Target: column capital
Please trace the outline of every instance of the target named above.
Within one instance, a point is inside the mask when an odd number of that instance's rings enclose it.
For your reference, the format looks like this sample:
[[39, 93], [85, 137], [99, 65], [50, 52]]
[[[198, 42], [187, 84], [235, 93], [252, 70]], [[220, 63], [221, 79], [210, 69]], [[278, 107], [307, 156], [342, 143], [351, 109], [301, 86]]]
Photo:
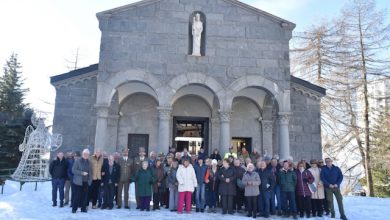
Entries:
[[98, 104], [94, 105], [94, 106], [96, 110], [97, 116], [97, 117], [102, 118], [108, 118], [109, 114], [110, 106]]
[[220, 122], [230, 122], [231, 117], [232, 113], [231, 111], [219, 111], [219, 114]]
[[291, 117], [291, 112], [279, 112], [278, 116], [279, 124], [282, 125], [288, 125], [289, 123], [289, 121]]
[[270, 120], [262, 120], [262, 123], [264, 131], [269, 132], [270, 132], [274, 129], [273, 128], [274, 121]]
[[171, 119], [172, 109], [171, 107], [164, 106], [161, 106], [157, 107], [157, 108], [159, 116], [159, 119], [162, 120], [169, 120]]

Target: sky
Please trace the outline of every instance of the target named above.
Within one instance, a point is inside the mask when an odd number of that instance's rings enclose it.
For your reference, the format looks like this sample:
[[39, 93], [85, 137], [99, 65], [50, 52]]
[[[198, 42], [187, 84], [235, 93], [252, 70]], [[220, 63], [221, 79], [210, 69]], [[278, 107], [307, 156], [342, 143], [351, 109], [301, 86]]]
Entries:
[[[78, 67], [83, 67], [98, 63], [100, 42], [100, 31], [95, 13], [135, 2], [134, 0], [16, 0], [0, 0], [0, 26], [2, 30], [0, 34], [0, 63], [2, 67], [13, 52], [19, 54], [19, 60], [22, 65], [23, 76], [25, 80], [25, 87], [30, 89], [25, 101], [32, 107], [37, 110], [50, 113], [54, 112], [55, 90], [50, 83], [50, 76], [61, 74], [69, 71], [75, 56], [77, 49], [79, 52]], [[310, 26], [325, 19], [330, 19], [336, 16], [347, 0], [241, 0], [243, 2], [295, 23], [297, 26], [295, 31], [301, 31]], [[390, 8], [390, 0], [377, 0], [378, 8]]]

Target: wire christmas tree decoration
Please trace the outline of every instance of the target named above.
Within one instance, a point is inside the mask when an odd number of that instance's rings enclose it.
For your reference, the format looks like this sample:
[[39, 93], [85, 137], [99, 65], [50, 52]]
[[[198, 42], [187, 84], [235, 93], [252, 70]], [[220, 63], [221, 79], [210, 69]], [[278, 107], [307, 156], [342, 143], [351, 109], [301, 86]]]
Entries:
[[45, 181], [50, 179], [48, 170], [49, 166], [50, 154], [51, 151], [56, 151], [62, 144], [62, 134], [51, 134], [48, 129], [45, 125], [44, 118], [40, 116], [38, 116], [34, 113], [31, 118], [33, 126], [29, 125], [26, 129], [24, 138], [23, 143], [19, 145], [19, 149], [23, 154], [20, 162], [16, 170], [12, 176], [11, 176], [14, 180], [24, 182]]

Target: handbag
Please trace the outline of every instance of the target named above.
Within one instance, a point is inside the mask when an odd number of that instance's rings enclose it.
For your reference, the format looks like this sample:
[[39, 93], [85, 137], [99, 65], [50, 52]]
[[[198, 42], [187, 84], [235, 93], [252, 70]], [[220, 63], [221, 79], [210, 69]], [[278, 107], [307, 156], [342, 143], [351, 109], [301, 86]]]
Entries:
[[313, 183], [308, 183], [309, 188], [311, 192], [312, 193], [318, 192], [316, 191], [318, 190], [315, 184]]

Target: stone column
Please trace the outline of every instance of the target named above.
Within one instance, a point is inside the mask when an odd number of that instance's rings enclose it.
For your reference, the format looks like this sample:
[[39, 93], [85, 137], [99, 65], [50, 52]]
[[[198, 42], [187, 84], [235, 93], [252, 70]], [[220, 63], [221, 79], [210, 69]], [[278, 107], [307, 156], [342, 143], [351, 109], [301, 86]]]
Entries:
[[224, 154], [228, 152], [231, 144], [230, 127], [231, 112], [230, 111], [226, 112], [221, 111], [219, 112], [220, 120], [220, 148], [221, 156], [223, 157]]
[[169, 128], [171, 117], [172, 112], [172, 108], [170, 107], [158, 107], [157, 110], [158, 110], [159, 120], [158, 140], [158, 145], [156, 150], [159, 152], [168, 152], [169, 144]]
[[275, 123], [271, 120], [262, 120], [262, 130], [263, 134], [262, 139], [263, 137], [263, 154], [265, 154], [272, 157], [273, 155], [273, 123]]
[[282, 159], [287, 159], [290, 155], [289, 133], [289, 125], [290, 113], [279, 113], [279, 118], [278, 116], [279, 122], [279, 157]]
[[100, 150], [104, 150], [107, 144], [106, 142], [108, 133], [107, 126], [108, 122], [109, 106], [97, 105], [95, 105], [97, 114], [96, 134], [95, 135], [95, 150], [99, 149]]

